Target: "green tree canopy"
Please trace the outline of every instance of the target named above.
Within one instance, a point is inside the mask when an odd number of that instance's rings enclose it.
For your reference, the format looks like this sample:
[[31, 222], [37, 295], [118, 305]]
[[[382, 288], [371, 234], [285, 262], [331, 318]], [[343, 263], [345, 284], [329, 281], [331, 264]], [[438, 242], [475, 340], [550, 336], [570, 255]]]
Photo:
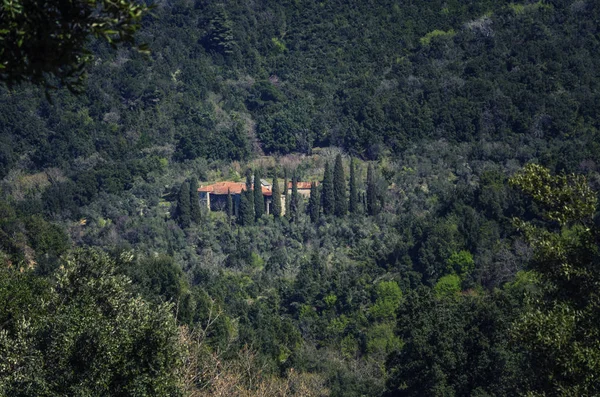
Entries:
[[323, 180], [322, 185], [322, 201], [323, 213], [326, 215], [332, 215], [335, 210], [335, 204], [334, 187], [333, 174], [328, 162], [326, 162], [325, 165]]
[[355, 161], [353, 157], [350, 162], [349, 189], [349, 205], [348, 210], [349, 208], [350, 213], [356, 213], [358, 210], [358, 192], [356, 183], [355, 166]]
[[514, 334], [532, 354], [534, 367], [538, 369], [539, 379], [532, 387], [533, 395], [568, 396], [600, 395], [600, 296], [598, 292], [600, 285], [600, 253], [600, 230], [593, 219], [597, 206], [597, 193], [590, 188], [584, 176], [571, 174], [551, 175], [549, 169], [531, 163], [509, 180], [511, 184], [530, 196], [542, 211], [542, 217], [551, 222], [543, 226], [515, 219], [515, 225], [522, 231], [534, 250], [534, 259], [531, 264], [532, 268], [539, 275], [543, 297], [532, 296], [527, 300], [528, 310], [514, 325]]
[[298, 192], [297, 183], [298, 181], [296, 172], [294, 172], [292, 178], [292, 187], [290, 201], [290, 217], [295, 220], [298, 218], [300, 209], [300, 197]]
[[130, 293], [129, 278], [117, 274], [114, 262], [107, 255], [94, 250], [77, 250], [69, 255], [52, 276], [49, 283], [39, 282], [28, 272], [23, 273], [4, 268], [0, 269], [3, 279], [10, 283], [0, 283], [0, 297], [17, 296], [22, 304], [12, 307], [12, 315], [7, 318], [5, 311], [0, 312], [3, 327], [0, 333], [0, 395], [13, 396], [53, 396], [62, 395], [85, 396], [130, 396], [179, 395], [177, 373], [182, 363], [182, 353], [178, 344], [178, 330], [169, 304], [153, 305]]
[[276, 175], [275, 175], [273, 179], [272, 202], [272, 212], [275, 218], [277, 218], [281, 217], [282, 211], [281, 198], [281, 194], [278, 179]]
[[176, 217], [179, 223], [182, 228], [189, 227], [191, 222], [191, 212], [190, 189], [190, 184], [187, 180], [182, 183], [180, 188], [177, 200]]
[[201, 212], [199, 199], [198, 192], [198, 182], [196, 178], [192, 178], [190, 182], [190, 212], [191, 220], [197, 224], [201, 222], [202, 213]]
[[92, 59], [92, 54], [85, 48], [90, 37], [102, 38], [113, 46], [120, 42], [133, 43], [135, 33], [140, 26], [142, 17], [147, 13], [148, 7], [143, 3], [128, 0], [114, 1], [107, 0], [41, 1], [15, 0], [3, 2], [0, 6], [0, 40], [2, 44], [0, 51], [0, 80], [9, 86], [26, 81], [49, 87], [52, 83], [51, 75], [61, 83], [72, 89], [81, 87], [86, 67]]
[[367, 213], [370, 215], [376, 215], [379, 211], [377, 196], [377, 182], [374, 170], [372, 164], [369, 164], [367, 172], [367, 186], [366, 191]]
[[257, 169], [254, 173], [254, 181], [253, 188], [254, 200], [255, 214], [255, 218], [258, 219], [263, 216], [264, 210], [264, 199], [262, 194], [261, 175], [260, 171]]
[[308, 210], [311, 221], [314, 223], [318, 221], [320, 213], [320, 203], [319, 190], [314, 181], [311, 184], [310, 196], [308, 206]]
[[335, 162], [333, 175], [334, 191], [334, 199], [335, 205], [334, 212], [336, 216], [342, 216], [346, 215], [348, 208], [348, 201], [346, 193], [346, 183], [341, 154], [337, 154]]

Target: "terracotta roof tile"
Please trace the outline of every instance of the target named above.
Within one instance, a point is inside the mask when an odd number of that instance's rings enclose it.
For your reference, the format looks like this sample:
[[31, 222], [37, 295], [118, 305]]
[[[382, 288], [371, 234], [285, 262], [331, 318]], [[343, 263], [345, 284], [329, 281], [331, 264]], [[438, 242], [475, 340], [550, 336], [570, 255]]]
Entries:
[[[230, 192], [232, 194], [239, 194], [247, 189], [245, 183], [239, 182], [218, 182], [214, 184], [199, 187], [197, 192], [208, 192], [215, 195], [226, 195]], [[269, 187], [261, 186], [262, 191], [263, 195], [267, 196], [271, 196], [272, 192]]]

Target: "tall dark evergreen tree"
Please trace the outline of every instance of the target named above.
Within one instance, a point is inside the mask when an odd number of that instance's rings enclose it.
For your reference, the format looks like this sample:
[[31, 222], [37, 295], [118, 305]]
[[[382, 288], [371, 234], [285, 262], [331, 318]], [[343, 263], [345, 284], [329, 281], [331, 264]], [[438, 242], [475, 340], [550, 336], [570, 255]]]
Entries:
[[246, 186], [245, 190], [247, 199], [250, 207], [250, 211], [253, 220], [255, 217], [255, 207], [254, 202], [253, 185], [253, 180], [252, 182], [253, 177], [252, 172], [249, 168], [246, 172]]
[[254, 185], [253, 190], [254, 196], [255, 218], [258, 219], [264, 214], [264, 198], [262, 192], [261, 175], [259, 170], [255, 170], [254, 175]]
[[337, 216], [342, 216], [346, 215], [348, 208], [348, 203], [346, 193], [346, 184], [343, 166], [342, 158], [340, 154], [337, 154], [335, 162], [333, 175], [334, 195], [334, 203], [335, 201], [334, 214]]
[[297, 184], [297, 177], [295, 171], [292, 177], [292, 189], [290, 201], [290, 216], [293, 220], [297, 220], [299, 214], [300, 208], [300, 198], [298, 193]]
[[309, 215], [312, 222], [315, 223], [318, 221], [320, 213], [320, 202], [319, 191], [315, 182], [311, 182], [311, 188], [309, 201], [308, 208]]
[[278, 181], [276, 174], [273, 179], [272, 200], [272, 213], [275, 218], [277, 218], [281, 217], [282, 213], [281, 196], [281, 194]]
[[369, 164], [367, 173], [366, 202], [367, 213], [372, 216], [377, 215], [378, 211], [377, 185], [377, 182], [372, 164]]
[[178, 195], [176, 214], [176, 217], [180, 226], [184, 228], [189, 226], [191, 222], [190, 193], [190, 185], [188, 181], [184, 181], [181, 186]]
[[288, 217], [290, 216], [290, 198], [288, 186], [289, 181], [288, 178], [288, 173], [287, 168], [284, 168], [284, 194], [285, 216]]
[[352, 157], [350, 164], [350, 170], [349, 193], [349, 209], [350, 213], [354, 213], [358, 212], [359, 203], [358, 192], [356, 184], [355, 167], [355, 161]]
[[230, 189], [228, 189], [227, 202], [226, 207], [226, 211], [229, 223], [231, 221], [233, 214], [233, 202], [231, 194]]
[[323, 213], [326, 215], [331, 215], [334, 213], [335, 205], [334, 191], [333, 180], [333, 175], [329, 166], [329, 162], [326, 162], [324, 171], [324, 175], [322, 185], [322, 201]]
[[238, 223], [243, 226], [248, 226], [253, 224], [254, 218], [254, 208], [251, 200], [253, 196], [251, 191], [242, 191], [240, 200], [240, 204], [238, 214]]
[[190, 197], [191, 219], [193, 222], [199, 224], [201, 221], [201, 217], [202, 217], [199, 199], [198, 194], [198, 182], [196, 178], [192, 178], [190, 182], [190, 188], [189, 193]]

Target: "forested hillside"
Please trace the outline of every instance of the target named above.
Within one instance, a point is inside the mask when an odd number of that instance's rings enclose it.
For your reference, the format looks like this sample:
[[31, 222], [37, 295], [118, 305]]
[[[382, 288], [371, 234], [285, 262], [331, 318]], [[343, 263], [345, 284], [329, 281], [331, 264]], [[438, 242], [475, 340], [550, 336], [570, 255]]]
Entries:
[[[150, 46], [149, 54], [94, 38], [88, 43], [94, 57], [81, 94], [23, 84], [0, 90], [0, 302], [0, 395], [121, 395], [424, 396], [598, 395], [600, 322], [597, 196], [600, 189], [600, 64], [600, 3], [591, 0], [491, 1], [486, 0], [248, 1], [158, 0], [145, 17], [135, 40]], [[292, 181], [314, 182], [309, 200], [292, 191], [274, 215], [262, 214], [251, 193], [242, 197], [243, 210], [210, 211], [198, 204], [197, 183], [251, 180], [252, 173], [281, 187]]]

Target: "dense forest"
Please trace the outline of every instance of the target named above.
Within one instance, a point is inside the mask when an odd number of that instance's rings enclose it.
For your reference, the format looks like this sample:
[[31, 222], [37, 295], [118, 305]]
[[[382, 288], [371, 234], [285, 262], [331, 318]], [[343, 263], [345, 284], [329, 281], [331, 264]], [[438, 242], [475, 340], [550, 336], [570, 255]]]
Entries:
[[[179, 396], [592, 396], [600, 394], [600, 220], [597, 203], [600, 187], [600, 66], [594, 60], [600, 50], [600, 4], [592, 0], [492, 1], [488, 0], [248, 1], [162, 0], [140, 6], [141, 25], [132, 45], [133, 30], [126, 30], [120, 47], [109, 41], [109, 27], [87, 40], [86, 63], [73, 68], [7, 71], [6, 52], [0, 53], [0, 81], [15, 80], [0, 87], [0, 396]], [[247, 188], [235, 210], [230, 197], [223, 211], [210, 211], [198, 201], [198, 185], [223, 181], [246, 182]], [[256, 194], [261, 177], [286, 197], [265, 214]], [[297, 181], [311, 182], [310, 199], [297, 194]], [[0, 6], [2, 19], [9, 13], [6, 4]]]

